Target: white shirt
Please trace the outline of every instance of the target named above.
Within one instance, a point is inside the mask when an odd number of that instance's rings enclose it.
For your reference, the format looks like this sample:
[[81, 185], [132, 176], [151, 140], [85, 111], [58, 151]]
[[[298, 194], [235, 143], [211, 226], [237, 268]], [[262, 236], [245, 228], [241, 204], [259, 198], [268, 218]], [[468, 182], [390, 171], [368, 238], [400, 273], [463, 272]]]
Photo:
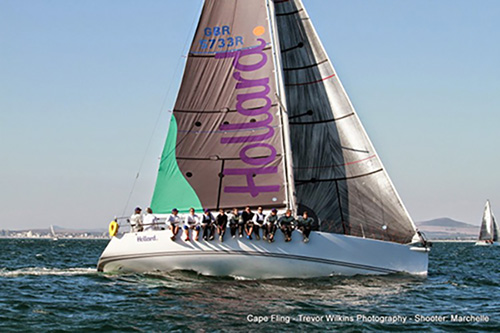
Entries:
[[198, 216], [199, 215], [193, 214], [195, 215], [188, 214], [185, 220], [185, 225], [192, 226], [200, 225], [200, 220]]
[[154, 214], [150, 214], [146, 213], [143, 218], [144, 226], [144, 230], [157, 230], [158, 228], [157, 223], [158, 219]]
[[175, 215], [171, 214], [168, 218], [167, 220], [170, 224], [172, 226], [176, 225], [181, 223], [182, 221], [181, 217], [179, 215]]
[[255, 213], [252, 219], [253, 222], [258, 224], [261, 225], [263, 224], [265, 219], [266, 215], [262, 213], [257, 213], [259, 212]]
[[130, 219], [130, 222], [131, 226], [134, 231], [138, 230], [142, 225], [143, 221], [142, 216], [141, 214], [133, 214]]

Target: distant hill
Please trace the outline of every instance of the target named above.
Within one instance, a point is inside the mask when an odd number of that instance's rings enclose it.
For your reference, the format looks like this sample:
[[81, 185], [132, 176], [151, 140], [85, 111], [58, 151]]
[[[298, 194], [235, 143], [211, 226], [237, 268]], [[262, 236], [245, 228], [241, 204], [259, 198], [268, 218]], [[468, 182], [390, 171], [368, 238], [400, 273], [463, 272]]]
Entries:
[[419, 230], [424, 232], [428, 238], [433, 239], [477, 239], [479, 232], [479, 226], [475, 226], [464, 222], [457, 221], [446, 217], [435, 219], [432, 220], [417, 222], [416, 224]]
[[476, 226], [466, 223], [457, 221], [450, 218], [439, 218], [427, 221], [420, 222], [416, 222], [418, 226], [430, 226], [441, 227], [462, 228], [468, 228], [472, 227], [476, 228]]

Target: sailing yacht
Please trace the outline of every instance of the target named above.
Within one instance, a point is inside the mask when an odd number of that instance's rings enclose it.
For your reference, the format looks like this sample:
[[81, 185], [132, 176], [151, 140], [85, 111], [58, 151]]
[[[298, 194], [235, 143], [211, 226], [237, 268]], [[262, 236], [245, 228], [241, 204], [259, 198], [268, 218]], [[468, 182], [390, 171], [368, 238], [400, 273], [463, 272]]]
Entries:
[[56, 241], [59, 240], [59, 239], [56, 234], [54, 229], [53, 225], [50, 225], [50, 235], [51, 233], [52, 240]]
[[498, 224], [492, 211], [491, 206], [489, 200], [487, 200], [485, 206], [483, 214], [480, 232], [478, 240], [475, 244], [477, 246], [488, 246], [492, 245], [499, 246], [500, 244], [499, 239], [500, 229]]
[[216, 241], [172, 240], [170, 230], [149, 230], [142, 232], [127, 232], [114, 235], [99, 259], [98, 270], [106, 272], [133, 272], [191, 270], [201, 274], [250, 278], [298, 278], [337, 275], [405, 273], [427, 275], [429, 249], [406, 210], [364, 129], [323, 47], [301, 0], [206, 0], [189, 53], [162, 154], [151, 206], [156, 215], [165, 217], [174, 208], [185, 215], [192, 206], [200, 215], [203, 209], [214, 210], [262, 206], [266, 211], [277, 209], [281, 213], [290, 208], [297, 216], [306, 211], [319, 223], [319, 230], [311, 232], [309, 244], [302, 242], [299, 231], [295, 231], [291, 242], [286, 242], [278, 230], [275, 243], [229, 237], [223, 242]]

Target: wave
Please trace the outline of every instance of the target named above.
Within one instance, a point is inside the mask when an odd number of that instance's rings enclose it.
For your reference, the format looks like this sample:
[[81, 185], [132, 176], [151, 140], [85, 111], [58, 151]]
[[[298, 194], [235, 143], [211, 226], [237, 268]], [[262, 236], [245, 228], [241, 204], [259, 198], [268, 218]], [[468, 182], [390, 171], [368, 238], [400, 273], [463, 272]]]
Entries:
[[57, 276], [67, 276], [86, 275], [90, 275], [97, 274], [97, 268], [58, 268], [36, 267], [21, 268], [23, 269], [12, 270], [0, 269], [0, 277], [8, 277], [31, 276], [48, 276], [52, 275]]

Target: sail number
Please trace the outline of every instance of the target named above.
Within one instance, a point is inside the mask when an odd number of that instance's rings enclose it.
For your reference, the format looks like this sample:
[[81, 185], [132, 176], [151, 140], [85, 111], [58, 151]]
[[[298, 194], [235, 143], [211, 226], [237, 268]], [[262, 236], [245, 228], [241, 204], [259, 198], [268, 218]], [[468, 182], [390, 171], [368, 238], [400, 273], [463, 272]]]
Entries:
[[216, 26], [212, 28], [208, 27], [204, 29], [204, 38], [200, 40], [200, 48], [204, 49], [223, 48], [236, 46], [243, 45], [243, 36], [231, 36], [230, 27], [226, 25], [224, 26]]

